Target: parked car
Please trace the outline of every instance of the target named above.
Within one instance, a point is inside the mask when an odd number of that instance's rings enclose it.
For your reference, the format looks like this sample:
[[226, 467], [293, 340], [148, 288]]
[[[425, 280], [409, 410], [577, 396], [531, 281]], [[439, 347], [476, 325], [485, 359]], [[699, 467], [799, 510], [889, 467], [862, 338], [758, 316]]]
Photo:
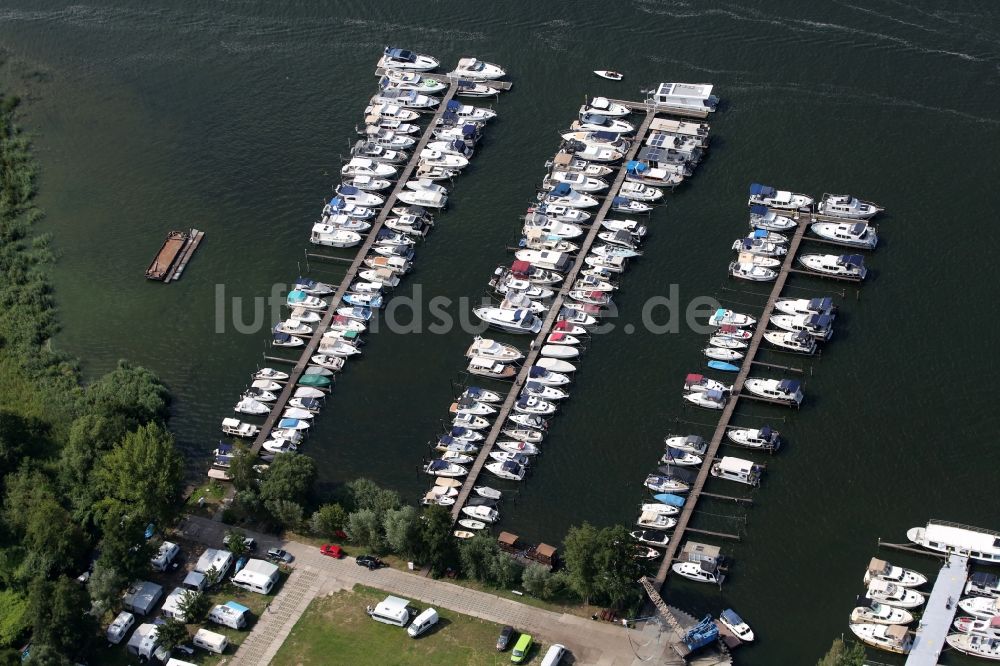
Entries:
[[503, 627], [496, 642], [496, 649], [501, 652], [507, 649], [515, 633], [513, 627], [508, 625]]
[[565, 646], [558, 644], [552, 644], [546, 653], [541, 663], [541, 666], [557, 666], [566, 652]]
[[521, 634], [512, 651], [510, 661], [514, 663], [521, 663], [526, 660], [531, 649], [533, 641], [532, 636], [528, 634]]
[[243, 541], [247, 548], [248, 552], [256, 552], [257, 547], [257, 543], [254, 538], [250, 537], [244, 537]]
[[367, 566], [371, 571], [386, 565], [383, 561], [374, 556], [368, 554], [356, 557], [356, 563], [360, 566]]
[[285, 563], [291, 562], [293, 558], [288, 552], [277, 548], [272, 548], [267, 551], [267, 559], [271, 560], [272, 562]]
[[338, 559], [344, 558], [344, 553], [340, 545], [333, 544], [323, 544], [320, 549], [321, 554]]

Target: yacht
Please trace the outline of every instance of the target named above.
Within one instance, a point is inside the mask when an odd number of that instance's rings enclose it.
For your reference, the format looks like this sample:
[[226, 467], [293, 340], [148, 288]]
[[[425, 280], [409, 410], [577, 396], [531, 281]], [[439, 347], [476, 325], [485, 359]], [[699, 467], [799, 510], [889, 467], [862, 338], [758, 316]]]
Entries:
[[[742, 254], [749, 254], [764, 257], [782, 257], [787, 254], [788, 249], [784, 245], [773, 243], [761, 238], [756, 238], [750, 237], [738, 239], [732, 243], [732, 249]], [[752, 268], [755, 264], [747, 262]]]
[[777, 331], [769, 330], [764, 332], [763, 336], [766, 341], [775, 346], [792, 352], [810, 355], [814, 354], [817, 350], [818, 346], [815, 338], [811, 335], [805, 332], [799, 332]]
[[621, 185], [618, 195], [635, 201], [646, 202], [656, 202], [664, 196], [662, 190], [651, 186], [636, 182], [631, 181], [627, 181]]
[[774, 309], [785, 314], [796, 315], [803, 315], [820, 314], [835, 317], [837, 309], [830, 297], [819, 297], [821, 298], [803, 299], [780, 299], [774, 302]]
[[572, 373], [576, 371], [576, 367], [567, 361], [558, 359], [548, 358], [541, 358], [536, 360], [536, 366], [551, 372], [564, 373]]
[[[399, 135], [410, 135], [417, 134], [422, 129], [419, 125], [409, 122], [405, 122], [395, 118], [388, 118], [373, 114], [365, 117], [365, 128], [362, 130], [356, 130], [359, 135], [364, 135], [373, 127], [381, 128], [391, 130]], [[416, 112], [410, 112], [417, 116]]]
[[250, 415], [263, 415], [269, 413], [271, 408], [267, 405], [251, 398], [243, 398], [238, 402], [234, 408], [234, 411]]
[[753, 632], [749, 626], [736, 612], [731, 609], [724, 609], [720, 615], [719, 622], [726, 627], [743, 642], [753, 642], [755, 637]]
[[383, 49], [383, 54], [379, 61], [377, 67], [385, 69], [405, 70], [418, 71], [428, 71], [437, 68], [440, 64], [438, 60], [428, 55], [416, 53], [408, 50], [388, 46]]
[[[710, 345], [721, 349], [734, 350], [747, 349], [748, 343], [744, 340], [751, 338], [752, 334], [743, 339], [722, 333], [710, 336], [708, 341]], [[730, 330], [742, 333], [749, 333], [749, 331], [745, 331], [732, 326]]]
[[420, 163], [424, 165], [442, 167], [448, 169], [462, 169], [468, 166], [469, 162], [468, 158], [454, 153], [424, 148], [420, 154]]
[[866, 623], [892, 625], [907, 625], [914, 621], [914, 616], [909, 611], [876, 601], [860, 595], [857, 599], [857, 605], [853, 610], [850, 616], [850, 624]]
[[709, 317], [708, 325], [712, 327], [718, 327], [724, 325], [730, 325], [742, 328], [751, 327], [756, 326], [757, 320], [751, 316], [731, 310], [719, 308]]
[[724, 408], [726, 403], [726, 394], [721, 391], [714, 390], [703, 392], [689, 392], [682, 397], [689, 402], [697, 406], [709, 409], [720, 410]]
[[954, 553], [984, 562], [993, 563], [1000, 563], [1000, 532], [943, 521], [930, 520], [925, 527], [916, 527], [907, 531], [907, 537], [911, 542], [928, 549], [946, 553]]
[[383, 163], [369, 158], [359, 157], [353, 157], [341, 170], [341, 176], [356, 178], [362, 177], [378, 179], [388, 179], [396, 176], [397, 172], [396, 168], [389, 164]]
[[575, 131], [562, 134], [562, 139], [566, 142], [572, 144], [581, 144], [585, 146], [591, 146], [603, 148], [610, 148], [623, 154], [629, 149], [631, 142], [616, 132], [600, 131]]
[[904, 625], [890, 625], [870, 623], [855, 623], [849, 625], [853, 633], [864, 643], [876, 648], [900, 654], [908, 654], [912, 645], [912, 636]]
[[973, 656], [995, 661], [1000, 661], [1000, 638], [994, 635], [988, 636], [973, 634], [956, 633], [948, 635], [945, 640], [949, 646], [960, 652]]
[[369, 256], [364, 259], [363, 263], [370, 268], [374, 270], [388, 270], [398, 275], [406, 274], [412, 269], [412, 264], [410, 260], [399, 256]]
[[779, 432], [766, 425], [759, 428], [734, 428], [728, 429], [726, 433], [728, 438], [732, 443], [742, 447], [774, 451], [779, 450], [781, 441]]
[[606, 181], [600, 178], [590, 177], [581, 172], [567, 171], [553, 171], [542, 180], [542, 189], [547, 190], [551, 190], [561, 183], [567, 184], [578, 192], [585, 193], [599, 192], [607, 189], [609, 185]]
[[514, 255], [519, 261], [526, 262], [532, 266], [538, 268], [548, 271], [565, 272], [573, 263], [573, 258], [568, 254], [559, 252], [528, 250], [518, 250]]
[[874, 580], [880, 580], [895, 584], [902, 587], [919, 587], [927, 583], [928, 578], [921, 573], [893, 565], [883, 560], [876, 558], [872, 558], [869, 564], [864, 577], [864, 582], [867, 586]]
[[1000, 598], [981, 596], [962, 598], [958, 603], [959, 609], [977, 619], [989, 619], [1000, 615]]
[[489, 358], [476, 356], [472, 356], [467, 367], [468, 372], [475, 375], [497, 379], [512, 379], [517, 373], [517, 369], [505, 363]]
[[803, 397], [799, 381], [786, 379], [781, 380], [757, 378], [748, 378], [744, 384], [744, 388], [751, 394], [771, 400], [797, 406], [801, 405]]
[[[365, 140], [391, 150], [404, 151], [411, 149], [416, 143], [416, 139], [410, 136], [398, 134], [392, 130], [387, 129], [376, 126], [367, 126], [365, 134]], [[373, 205], [371, 204], [361, 204], [364, 205]]]
[[703, 437], [696, 435], [687, 435], [683, 436], [677, 435], [668, 435], [663, 442], [668, 447], [690, 452], [699, 455], [704, 455], [707, 449], [708, 443]]
[[1000, 639], [1000, 616], [996, 616], [987, 620], [968, 617], [960, 617], [955, 620], [953, 625], [956, 630], [963, 633], [979, 635], [996, 639]]
[[418, 92], [430, 94], [438, 93], [447, 89], [449, 84], [440, 79], [421, 75], [415, 71], [409, 71], [397, 69], [388, 69], [379, 81], [379, 87], [386, 89], [414, 90]]
[[569, 394], [565, 390], [547, 385], [540, 382], [528, 381], [521, 395], [531, 395], [546, 400], [562, 400], [568, 398]]
[[407, 152], [396, 150], [392, 150], [373, 142], [362, 139], [357, 141], [351, 151], [352, 156], [383, 162], [392, 165], [401, 164], [410, 158]]
[[527, 414], [515, 414], [508, 416], [508, 420], [518, 426], [540, 430], [544, 430], [548, 427], [547, 422], [542, 416]]
[[362, 237], [357, 232], [334, 227], [330, 225], [322, 223], [315, 223], [312, 228], [310, 240], [313, 244], [321, 245], [340, 248], [346, 248], [353, 247], [361, 243]]
[[453, 426], [449, 431], [447, 437], [457, 441], [468, 442], [478, 442], [483, 440], [485, 438], [483, 434], [467, 428]]
[[525, 234], [534, 231], [539, 231], [554, 235], [560, 238], [569, 239], [576, 238], [584, 234], [583, 228], [576, 224], [562, 222], [551, 219], [543, 215], [531, 214], [526, 216], [522, 230]]
[[814, 272], [858, 280], [863, 280], [867, 274], [867, 268], [861, 255], [839, 255], [806, 254], [798, 256], [798, 261], [808, 269]]
[[407, 189], [398, 193], [397, 197], [399, 201], [412, 205], [430, 208], [443, 208], [447, 203], [447, 195], [440, 192], [429, 189]]
[[675, 477], [666, 476], [657, 474], [649, 474], [643, 485], [654, 492], [659, 493], [682, 493], [687, 492], [690, 488], [689, 484]]
[[510, 345], [506, 345], [492, 339], [476, 336], [466, 352], [466, 356], [470, 358], [477, 357], [485, 358], [505, 363], [510, 363], [522, 359], [523, 355], [518, 349]]
[[334, 292], [335, 288], [329, 284], [318, 282], [314, 280], [300, 276], [296, 281], [293, 289], [305, 292], [310, 295], [319, 296], [327, 295]]
[[420, 179], [425, 179], [433, 181], [438, 181], [451, 180], [461, 173], [459, 169], [449, 168], [428, 163], [420, 162], [414, 175]]
[[428, 474], [436, 476], [453, 478], [467, 475], [468, 470], [462, 466], [442, 460], [433, 460], [423, 467], [423, 471]]
[[584, 112], [579, 115], [579, 120], [573, 122], [571, 126], [571, 130], [576, 131], [607, 131], [622, 134], [631, 134], [635, 132], [635, 126], [628, 122], [617, 118], [594, 112]]
[[554, 171], [563, 171], [578, 172], [590, 177], [601, 178], [613, 174], [615, 170], [606, 165], [598, 164], [593, 164], [570, 153], [560, 151], [555, 155], [553, 159], [545, 163], [545, 167], [549, 167]]
[[782, 314], [770, 315], [769, 322], [780, 329], [791, 332], [804, 332], [819, 340], [828, 341], [832, 336], [832, 317], [824, 314], [796, 315]]
[[557, 183], [550, 192], [539, 194], [539, 200], [548, 205], [561, 205], [576, 208], [590, 208], [598, 205], [598, 200], [586, 194], [583, 194], [575, 190], [567, 183]]
[[973, 572], [965, 586], [964, 591], [965, 595], [980, 596], [1000, 597], [1000, 577], [996, 574], [984, 572]]
[[764, 469], [761, 465], [755, 465], [752, 461], [729, 456], [725, 456], [711, 465], [710, 471], [711, 475], [717, 478], [730, 480], [752, 486], [758, 486]]
[[624, 105], [611, 101], [605, 97], [594, 97], [589, 103], [580, 107], [579, 114], [596, 113], [607, 116], [619, 118], [630, 115], [631, 109]]
[[504, 77], [507, 72], [497, 65], [483, 61], [473, 57], [460, 58], [455, 70], [449, 73], [449, 76], [476, 81], [477, 80], [495, 80]]
[[748, 205], [761, 205], [776, 209], [794, 211], [810, 207], [814, 202], [813, 198], [803, 194], [798, 194], [787, 191], [782, 191], [766, 185], [754, 183], [750, 185]]
[[278, 323], [273, 330], [280, 333], [286, 333], [290, 335], [311, 335], [314, 329], [298, 320], [298, 319], [291, 318]]
[[474, 314], [484, 322], [508, 332], [522, 334], [536, 334], [541, 330], [542, 320], [526, 309], [516, 309], [512, 310], [493, 307], [480, 307], [473, 310]]
[[721, 585], [724, 577], [718, 569], [718, 566], [713, 562], [703, 560], [698, 562], [676, 562], [671, 567], [671, 571], [682, 577], [698, 582]]
[[371, 104], [365, 108], [365, 119], [366, 125], [379, 124], [384, 121], [411, 123], [421, 116], [417, 111], [405, 108], [397, 104]]
[[864, 222], [847, 222], [843, 223], [827, 222], [817, 222], [810, 225], [810, 230], [817, 236], [823, 239], [833, 241], [841, 244], [855, 246], [867, 249], [873, 249], [877, 246], [878, 237], [875, 229]]
[[668, 83], [660, 83], [654, 91], [647, 98], [646, 103], [658, 107], [678, 109], [708, 113], [716, 110], [719, 100], [712, 92], [713, 84], [699, 84], [670, 82]]
[[285, 347], [297, 347], [302, 346], [306, 343], [302, 338], [277, 331], [273, 333], [272, 343], [274, 346]]
[[732, 386], [728, 386], [720, 382], [696, 373], [690, 373], [685, 378], [683, 387], [685, 391], [702, 392], [712, 391], [727, 392], [731, 391]]
[[524, 478], [527, 468], [512, 461], [495, 461], [486, 464], [484, 467], [493, 474], [500, 478], [508, 480], [520, 481]]
[[473, 489], [477, 496], [488, 499], [496, 500], [500, 500], [502, 496], [501, 491], [488, 486], [474, 486]]
[[497, 408], [484, 402], [481, 402], [472, 397], [461, 397], [459, 400], [451, 404], [449, 411], [454, 414], [465, 414], [483, 416], [491, 415], [497, 413]]
[[691, 175], [690, 169], [684, 164], [652, 167], [644, 162], [633, 161], [626, 164], [626, 182], [661, 188], [666, 187], [673, 188], [683, 182], [686, 177]]
[[441, 100], [437, 97], [421, 94], [413, 90], [403, 90], [393, 89], [391, 90], [381, 90], [370, 98], [370, 104], [385, 104], [401, 106], [405, 108], [417, 110], [431, 110], [438, 106]]
[[781, 215], [774, 211], [769, 210], [766, 206], [755, 204], [750, 207], [750, 225], [752, 229], [758, 229], [778, 232], [791, 231], [798, 225], [797, 221], [787, 216]]
[[342, 370], [345, 364], [345, 361], [343, 357], [324, 354], [316, 354], [311, 357], [311, 362], [321, 367], [337, 371]]
[[862, 201], [850, 195], [824, 194], [822, 199], [817, 206], [817, 212], [824, 215], [853, 219], [869, 219], [884, 210], [873, 203]]
[[876, 578], [870, 581], [865, 597], [900, 608], [915, 608], [924, 604], [926, 600], [922, 594], [913, 590], [888, 581]]
[[471, 160], [475, 153], [474, 143], [467, 142], [460, 139], [447, 139], [434, 141], [427, 144], [426, 148], [430, 150], [435, 150], [444, 153], [449, 153], [461, 156]]

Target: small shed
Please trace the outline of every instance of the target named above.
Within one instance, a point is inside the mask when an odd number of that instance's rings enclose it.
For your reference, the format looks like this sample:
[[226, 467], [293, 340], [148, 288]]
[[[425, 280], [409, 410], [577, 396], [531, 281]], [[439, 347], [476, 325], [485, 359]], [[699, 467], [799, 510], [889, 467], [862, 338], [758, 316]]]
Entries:
[[510, 553], [515, 553], [520, 550], [519, 537], [515, 534], [504, 531], [501, 531], [497, 539], [499, 547], [503, 550]]
[[551, 567], [555, 565], [557, 557], [557, 551], [556, 547], [544, 543], [540, 543], [529, 557], [536, 561]]
[[691, 562], [708, 562], [715, 565], [720, 564], [722, 559], [721, 550], [718, 546], [696, 542], [689, 541], [684, 544], [679, 559]]

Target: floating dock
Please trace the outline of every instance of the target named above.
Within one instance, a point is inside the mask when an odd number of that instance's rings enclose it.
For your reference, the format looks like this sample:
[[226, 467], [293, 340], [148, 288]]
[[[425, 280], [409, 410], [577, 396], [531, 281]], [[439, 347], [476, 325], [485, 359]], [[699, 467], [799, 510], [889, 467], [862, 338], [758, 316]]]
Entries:
[[343, 298], [363, 267], [363, 261], [376, 242], [378, 235], [397, 200], [398, 196], [404, 189], [420, 159], [420, 154], [432, 138], [435, 125], [447, 110], [448, 102], [453, 99], [458, 88], [457, 80], [452, 80], [437, 109], [413, 150], [412, 154], [368, 232], [335, 292], [329, 298], [327, 307], [313, 334], [308, 338], [299, 358], [288, 372], [289, 378], [267, 416], [251, 448], [253, 454], [258, 455], [263, 445], [281, 417], [299, 382], [330, 325]]
[[910, 652], [905, 662], [906, 666], [936, 666], [944, 648], [946, 636], [951, 632], [952, 623], [958, 609], [957, 605], [968, 577], [968, 558], [951, 553], [940, 570], [918, 624]]
[[167, 282], [179, 279], [191, 257], [200, 244], [204, 236], [204, 232], [194, 228], [184, 231], [169, 231], [157, 254], [145, 272], [145, 277], [151, 280]]

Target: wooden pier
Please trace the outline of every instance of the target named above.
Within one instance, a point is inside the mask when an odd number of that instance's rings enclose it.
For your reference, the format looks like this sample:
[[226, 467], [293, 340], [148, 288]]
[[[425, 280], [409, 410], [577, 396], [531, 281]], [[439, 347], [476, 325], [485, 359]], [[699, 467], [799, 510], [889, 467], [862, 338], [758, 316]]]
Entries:
[[[580, 272], [585, 265], [585, 259], [602, 229], [602, 222], [611, 209], [614, 197], [606, 196], [598, 212], [593, 216], [588, 234], [582, 242], [573, 265], [565, 277], [549, 308], [540, 331], [534, 339], [521, 367], [504, 401], [499, 409], [494, 422], [482, 445], [481, 449], [469, 472], [453, 506], [452, 515], [456, 521], [460, 518], [462, 508], [465, 504], [480, 473], [489, 459], [489, 455], [529, 377], [529, 370], [539, 357], [541, 348], [556, 322], [557, 317]], [[633, 141], [608, 192], [613, 193], [618, 191], [624, 182], [627, 172], [626, 166], [637, 154], [655, 116], [656, 111], [647, 111], [646, 117], [637, 130]]]
[[412, 153], [412, 157], [403, 169], [360, 248], [335, 292], [328, 300], [328, 305], [315, 331], [309, 338], [293, 368], [288, 371], [289, 378], [275, 402], [251, 447], [252, 454], [257, 455], [272, 430], [280, 419], [288, 401], [293, 395], [299, 381], [308, 366], [344, 297], [363, 265], [363, 261], [372, 248], [401, 191], [405, 190], [405, 184], [410, 178], [420, 159], [420, 154], [431, 139], [436, 124], [446, 111], [447, 103], [452, 100], [458, 88], [457, 81], [452, 81]]
[[167, 283], [180, 278], [190, 259], [200, 244], [204, 236], [204, 232], [193, 228], [186, 231], [169, 231], [156, 256], [147, 269], [144, 276], [148, 279]]

